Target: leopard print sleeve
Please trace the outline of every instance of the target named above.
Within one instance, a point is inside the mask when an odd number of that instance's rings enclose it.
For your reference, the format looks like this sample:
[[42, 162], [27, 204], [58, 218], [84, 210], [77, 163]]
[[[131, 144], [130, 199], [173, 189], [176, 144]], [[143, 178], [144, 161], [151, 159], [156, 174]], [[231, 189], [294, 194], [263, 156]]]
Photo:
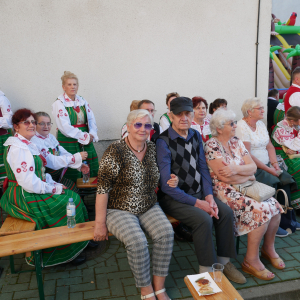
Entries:
[[97, 191], [98, 194], [104, 194], [109, 193], [112, 188], [115, 181], [118, 176], [120, 170], [119, 157], [118, 153], [117, 144], [113, 142], [106, 150], [99, 164], [98, 176]]

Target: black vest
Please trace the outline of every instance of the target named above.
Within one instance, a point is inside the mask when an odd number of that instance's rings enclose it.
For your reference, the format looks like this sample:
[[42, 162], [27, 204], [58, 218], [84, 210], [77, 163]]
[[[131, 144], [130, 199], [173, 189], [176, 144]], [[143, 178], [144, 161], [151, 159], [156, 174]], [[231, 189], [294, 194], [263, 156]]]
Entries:
[[159, 139], [163, 139], [166, 143], [170, 149], [172, 158], [171, 161], [171, 173], [177, 175], [179, 179], [178, 187], [188, 194], [191, 195], [201, 192], [201, 176], [198, 161], [200, 149], [200, 145], [198, 137], [195, 131], [192, 129], [195, 132], [192, 138], [187, 142], [184, 139], [179, 137], [173, 140], [169, 137], [169, 130], [164, 131], [159, 137]]

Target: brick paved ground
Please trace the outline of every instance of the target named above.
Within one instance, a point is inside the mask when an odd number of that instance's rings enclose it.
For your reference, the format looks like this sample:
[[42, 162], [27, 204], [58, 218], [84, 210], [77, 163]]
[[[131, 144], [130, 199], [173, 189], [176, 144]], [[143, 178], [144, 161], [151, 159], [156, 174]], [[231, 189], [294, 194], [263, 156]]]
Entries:
[[[128, 264], [124, 247], [115, 237], [110, 237], [102, 254], [77, 267], [68, 264], [44, 269], [43, 274], [46, 300], [74, 300], [89, 299], [94, 300], [98, 299], [131, 300], [140, 299], [140, 295], [138, 290], [135, 286], [133, 277]], [[166, 286], [169, 294], [172, 299], [182, 299], [191, 297], [189, 292], [184, 283], [183, 279], [186, 275], [198, 273], [198, 265], [195, 254], [193, 244], [175, 241], [170, 268], [170, 273], [166, 281]], [[286, 238], [276, 238], [276, 247], [280, 255], [285, 261], [287, 267], [283, 272], [273, 268], [267, 261], [263, 261], [269, 269], [276, 274], [276, 278], [269, 282], [263, 281], [246, 274], [247, 279], [247, 283], [243, 285], [233, 284], [238, 289], [251, 287], [300, 278], [300, 232], [297, 232]], [[0, 281], [0, 300], [6, 300], [15, 299], [38, 300], [38, 294], [35, 273], [10, 274], [9, 262], [9, 258], [0, 258], [0, 266], [5, 268], [4, 272]], [[246, 251], [246, 237], [242, 237], [240, 243], [240, 252], [237, 258], [233, 263], [240, 269], [243, 256]], [[25, 263], [24, 255], [16, 255], [15, 260], [17, 270], [33, 269]], [[149, 245], [150, 251], [152, 246], [151, 240], [149, 240]], [[92, 203], [92, 197], [88, 200]]]

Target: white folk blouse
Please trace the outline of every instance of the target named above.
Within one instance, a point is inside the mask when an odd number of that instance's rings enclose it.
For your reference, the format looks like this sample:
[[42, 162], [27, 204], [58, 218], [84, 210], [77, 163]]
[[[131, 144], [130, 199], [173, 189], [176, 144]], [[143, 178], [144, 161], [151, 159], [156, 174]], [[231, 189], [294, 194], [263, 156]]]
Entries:
[[86, 100], [82, 97], [78, 95], [75, 96], [75, 101], [73, 101], [64, 93], [58, 97], [56, 101], [52, 104], [52, 113], [55, 119], [58, 129], [67, 137], [73, 138], [77, 140], [79, 144], [87, 145], [89, 142], [89, 137], [86, 133], [71, 125], [70, 119], [69, 118], [68, 113], [65, 107], [70, 107], [85, 106], [86, 109], [89, 133], [94, 136], [94, 142], [97, 142], [99, 139], [97, 135], [97, 127], [95, 118], [90, 106]]
[[13, 127], [11, 119], [12, 119], [12, 117], [13, 113], [11, 109], [11, 105], [9, 101], [3, 92], [0, 89], [0, 108], [2, 113], [2, 117], [0, 117], [0, 128], [8, 129]]
[[[29, 141], [20, 134], [17, 134], [13, 137], [9, 137], [3, 146], [10, 146], [7, 156], [7, 160], [12, 170], [19, 185], [26, 191], [30, 193], [43, 194], [49, 193], [54, 194], [61, 194], [63, 185], [55, 182], [52, 178], [50, 174], [45, 174], [45, 182], [35, 175], [35, 163], [33, 155], [41, 155], [41, 154], [37, 146], [33, 143]], [[47, 161], [47, 167], [48, 165], [48, 159]]]
[[[81, 169], [82, 162], [82, 158], [79, 152], [73, 155], [64, 149], [59, 143], [55, 137], [51, 133], [46, 137], [44, 137], [37, 132], [36, 134], [31, 140], [39, 149], [42, 154], [47, 160], [47, 167], [56, 170], [63, 168], [69, 167], [75, 169]], [[55, 155], [53, 155], [47, 150], [50, 148], [54, 150]]]
[[277, 124], [278, 127], [274, 132], [272, 136], [275, 141], [279, 144], [285, 146], [290, 149], [294, 151], [300, 151], [300, 141], [299, 128], [298, 130], [294, 128], [289, 126], [288, 122], [284, 119]]

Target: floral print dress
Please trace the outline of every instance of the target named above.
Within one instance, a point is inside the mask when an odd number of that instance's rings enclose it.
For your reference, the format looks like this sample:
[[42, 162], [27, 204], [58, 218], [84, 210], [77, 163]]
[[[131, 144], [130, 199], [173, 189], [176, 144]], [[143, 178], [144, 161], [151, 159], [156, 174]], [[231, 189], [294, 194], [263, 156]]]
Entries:
[[[209, 166], [210, 174], [212, 178], [214, 195], [224, 203], [228, 205], [233, 211], [235, 221], [234, 228], [236, 236], [240, 236], [248, 233], [267, 222], [274, 216], [284, 211], [275, 198], [271, 197], [271, 198], [261, 203], [240, 193], [234, 189], [232, 185], [218, 180], [217, 176]], [[205, 152], [207, 163], [208, 161], [221, 158], [229, 164], [243, 165], [245, 164], [243, 157], [249, 153], [242, 142], [236, 137], [232, 137], [228, 143], [231, 153], [231, 157], [226, 151], [221, 149], [221, 144], [214, 138], [209, 139], [206, 143]], [[222, 155], [222, 151], [224, 151], [224, 156]]]

